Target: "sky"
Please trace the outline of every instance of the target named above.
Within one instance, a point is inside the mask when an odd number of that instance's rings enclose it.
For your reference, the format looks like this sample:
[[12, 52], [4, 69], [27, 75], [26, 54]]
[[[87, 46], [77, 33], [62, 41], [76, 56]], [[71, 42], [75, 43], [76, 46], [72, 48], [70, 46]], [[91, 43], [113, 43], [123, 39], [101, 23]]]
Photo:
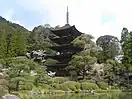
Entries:
[[6, 19], [19, 24], [25, 27], [30, 30], [31, 30], [36, 26], [40, 25], [49, 24], [54, 27], [58, 25], [62, 26], [66, 24], [66, 8], [68, 4], [69, 10], [69, 21], [70, 25], [75, 25], [76, 27], [79, 31], [84, 33], [93, 35], [96, 40], [99, 36], [108, 35], [112, 35], [117, 37], [120, 39], [122, 29], [125, 27], [130, 31], [132, 30], [132, 13], [131, 8], [132, 0], [0, 0], [0, 16], [7, 18]]

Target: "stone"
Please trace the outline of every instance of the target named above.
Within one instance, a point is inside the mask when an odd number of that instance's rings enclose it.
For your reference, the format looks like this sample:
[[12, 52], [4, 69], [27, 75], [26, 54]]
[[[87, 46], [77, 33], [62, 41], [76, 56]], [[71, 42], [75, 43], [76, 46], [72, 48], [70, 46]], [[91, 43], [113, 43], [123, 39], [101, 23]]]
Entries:
[[10, 94], [6, 94], [8, 95], [2, 96], [2, 99], [20, 99], [18, 96]]

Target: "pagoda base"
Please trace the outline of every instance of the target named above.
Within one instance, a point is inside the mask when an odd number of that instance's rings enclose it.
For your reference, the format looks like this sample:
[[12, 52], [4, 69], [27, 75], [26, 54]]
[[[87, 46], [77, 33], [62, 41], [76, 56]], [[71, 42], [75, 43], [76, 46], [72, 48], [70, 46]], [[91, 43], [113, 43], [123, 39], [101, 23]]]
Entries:
[[66, 68], [59, 68], [47, 67], [47, 72], [51, 71], [54, 72], [55, 72], [55, 76], [60, 77], [60, 76], [64, 77], [69, 76], [69, 72], [64, 69]]

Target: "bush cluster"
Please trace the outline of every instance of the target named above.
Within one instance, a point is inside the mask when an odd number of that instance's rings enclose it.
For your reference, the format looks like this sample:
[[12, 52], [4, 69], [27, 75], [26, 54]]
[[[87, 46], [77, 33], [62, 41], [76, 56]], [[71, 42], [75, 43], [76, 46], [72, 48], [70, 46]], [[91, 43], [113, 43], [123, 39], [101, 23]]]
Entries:
[[102, 82], [98, 82], [97, 84], [99, 87], [100, 88], [104, 90], [108, 90], [106, 89], [109, 88], [108, 83]]
[[90, 90], [91, 88], [95, 90], [100, 88], [94, 83], [84, 82], [80, 85], [82, 85], [82, 89], [85, 90]]

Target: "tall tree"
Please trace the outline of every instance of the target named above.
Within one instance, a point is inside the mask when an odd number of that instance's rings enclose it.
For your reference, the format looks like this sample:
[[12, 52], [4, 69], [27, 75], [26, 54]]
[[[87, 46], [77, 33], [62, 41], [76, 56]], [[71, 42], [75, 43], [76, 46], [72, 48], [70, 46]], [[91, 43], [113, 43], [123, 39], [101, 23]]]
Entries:
[[132, 63], [132, 32], [129, 33], [128, 30], [129, 29], [123, 28], [121, 35], [121, 40], [120, 40], [123, 52], [123, 55], [122, 62], [126, 68], [127, 69], [132, 69], [131, 65]]
[[7, 36], [7, 57], [13, 57], [17, 55], [15, 51], [16, 47], [16, 40], [15, 33], [11, 33], [10, 35], [10, 32]]
[[15, 49], [16, 47], [15, 51], [17, 56], [21, 56], [25, 55], [26, 49], [26, 43], [24, 37], [24, 35], [22, 33], [18, 31], [15, 35], [16, 36], [15, 39]]
[[[36, 63], [31, 60], [30, 60], [25, 57], [15, 57], [13, 58], [9, 58], [7, 59], [8, 61], [9, 70], [7, 70], [7, 73], [9, 77], [8, 76], [8, 80], [10, 84], [10, 89], [12, 89], [12, 88], [16, 90], [19, 90], [23, 84], [25, 86], [27, 85], [32, 86], [34, 82], [34, 79], [30, 79], [32, 78], [32, 75], [31, 71], [35, 72], [32, 74], [38, 73], [38, 74], [35, 75], [39, 75], [38, 71], [38, 68], [40, 71], [40, 67], [42, 71], [43, 70], [45, 70], [40, 65]], [[44, 74], [46, 73], [43, 71], [43, 75]]]
[[99, 61], [100, 62], [104, 62], [108, 59], [115, 59], [116, 56], [119, 55], [120, 51], [120, 44], [118, 39], [116, 39], [118, 38], [110, 35], [103, 35], [105, 36], [101, 36], [97, 39], [96, 43], [98, 47], [99, 46], [101, 49], [98, 57]]
[[6, 50], [7, 48], [6, 35], [5, 31], [1, 31], [0, 44], [0, 58], [1, 58], [5, 59], [6, 57], [6, 53], [7, 55]]
[[7, 36], [7, 40], [6, 38], [7, 46], [7, 57], [12, 57], [25, 55], [26, 49], [27, 45], [26, 47], [26, 42], [24, 36], [21, 32], [17, 31], [18, 32], [12, 33], [10, 35], [10, 32]]
[[92, 41], [93, 37], [93, 36], [86, 34], [88, 35], [84, 34], [86, 35], [81, 35], [81, 36], [76, 38], [73, 42], [74, 46], [81, 47], [83, 50], [79, 53], [78, 53], [72, 57], [72, 62], [71, 60], [72, 66], [69, 66], [77, 72], [77, 74], [82, 73], [83, 77], [83, 79], [85, 79], [86, 73], [86, 72], [90, 72], [91, 68], [92, 70], [91, 64], [95, 63], [97, 59], [96, 59], [95, 55], [96, 57], [97, 48], [96, 44]]

